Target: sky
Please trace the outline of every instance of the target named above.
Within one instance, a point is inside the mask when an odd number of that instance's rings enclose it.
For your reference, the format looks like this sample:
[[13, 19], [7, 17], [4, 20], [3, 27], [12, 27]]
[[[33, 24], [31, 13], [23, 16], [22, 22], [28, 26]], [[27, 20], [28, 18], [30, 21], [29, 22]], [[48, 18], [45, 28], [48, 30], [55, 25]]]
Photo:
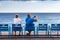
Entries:
[[[12, 23], [13, 21], [14, 16], [15, 18], [15, 14], [13, 13], [19, 13], [19, 14], [24, 21], [26, 17], [26, 12], [27, 13], [35, 13], [31, 15], [35, 15], [39, 16], [39, 23], [51, 23], [49, 24], [54, 23], [60, 23], [60, 13], [59, 15], [60, 11], [60, 1], [0, 1], [0, 23]], [[21, 14], [21, 13], [25, 13], [25, 14]], [[4, 13], [5, 13], [5, 14], [4, 15]], [[6, 14], [7, 13], [9, 14]], [[11, 13], [12, 13], [12, 14], [11, 15]], [[38, 13], [38, 14], [37, 15], [37, 13]], [[44, 15], [44, 13], [45, 13], [45, 14]], [[54, 13], [54, 14], [53, 15], [53, 13]], [[58, 14], [57, 15], [57, 13], [58, 13]], [[24, 16], [24, 17], [23, 18], [23, 16]]]
[[25, 13], [29, 13], [27, 12], [32, 13], [60, 13], [60, 1], [0, 1], [0, 13], [21, 13], [19, 12]]

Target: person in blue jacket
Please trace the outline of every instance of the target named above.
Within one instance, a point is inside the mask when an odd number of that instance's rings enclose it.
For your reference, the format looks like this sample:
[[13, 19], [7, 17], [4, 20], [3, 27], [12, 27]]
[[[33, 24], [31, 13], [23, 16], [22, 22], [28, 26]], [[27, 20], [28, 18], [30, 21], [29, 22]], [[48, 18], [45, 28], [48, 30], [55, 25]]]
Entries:
[[30, 35], [32, 30], [36, 30], [34, 28], [34, 22], [37, 22], [38, 21], [38, 17], [36, 16], [32, 17], [31, 14], [28, 13], [27, 15], [26, 22], [26, 30], [28, 31], [27, 35]]

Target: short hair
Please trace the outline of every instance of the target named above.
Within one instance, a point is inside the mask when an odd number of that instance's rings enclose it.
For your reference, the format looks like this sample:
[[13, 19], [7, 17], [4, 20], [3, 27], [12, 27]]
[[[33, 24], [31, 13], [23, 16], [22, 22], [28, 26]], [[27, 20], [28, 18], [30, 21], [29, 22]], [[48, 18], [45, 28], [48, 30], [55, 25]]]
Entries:
[[26, 15], [29, 17], [31, 17], [31, 14], [29, 13]]
[[17, 13], [16, 16], [17, 19], [19, 17]]

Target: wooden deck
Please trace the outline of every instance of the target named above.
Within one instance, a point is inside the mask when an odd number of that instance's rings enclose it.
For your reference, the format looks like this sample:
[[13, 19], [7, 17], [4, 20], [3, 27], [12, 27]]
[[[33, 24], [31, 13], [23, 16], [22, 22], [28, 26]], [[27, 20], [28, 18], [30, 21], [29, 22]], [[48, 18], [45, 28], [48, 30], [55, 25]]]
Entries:
[[14, 39], [9, 38], [7, 39], [0, 39], [1, 40], [60, 40], [60, 38], [12, 38]]

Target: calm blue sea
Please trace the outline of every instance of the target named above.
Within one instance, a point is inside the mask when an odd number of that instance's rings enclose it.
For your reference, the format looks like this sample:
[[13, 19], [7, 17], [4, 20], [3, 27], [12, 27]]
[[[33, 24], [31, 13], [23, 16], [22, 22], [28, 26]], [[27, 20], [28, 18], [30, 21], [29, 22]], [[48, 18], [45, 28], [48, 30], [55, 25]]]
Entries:
[[[39, 22], [37, 23], [44, 23], [42, 24], [46, 23], [49, 24], [56, 23], [60, 23], [60, 13], [31, 13], [32, 16], [38, 16]], [[6, 24], [4, 23], [8, 24], [13, 23], [13, 20], [16, 14], [17, 13], [0, 13], [0, 24]], [[23, 23], [25, 23], [25, 19], [26, 19], [27, 13], [18, 13], [20, 18], [23, 20], [24, 20]]]

